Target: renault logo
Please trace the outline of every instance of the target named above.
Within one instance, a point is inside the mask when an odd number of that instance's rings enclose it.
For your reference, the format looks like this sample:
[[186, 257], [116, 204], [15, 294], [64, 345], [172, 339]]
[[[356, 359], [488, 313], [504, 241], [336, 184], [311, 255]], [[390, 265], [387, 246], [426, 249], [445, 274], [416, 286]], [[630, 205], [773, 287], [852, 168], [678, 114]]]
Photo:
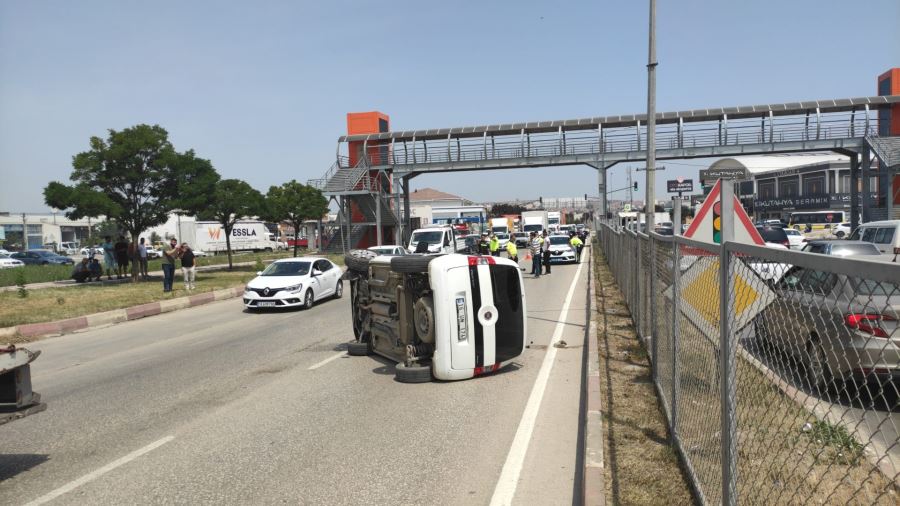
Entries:
[[268, 296], [270, 294], [270, 290], [268, 287], [263, 290], [263, 294], [264, 296]]

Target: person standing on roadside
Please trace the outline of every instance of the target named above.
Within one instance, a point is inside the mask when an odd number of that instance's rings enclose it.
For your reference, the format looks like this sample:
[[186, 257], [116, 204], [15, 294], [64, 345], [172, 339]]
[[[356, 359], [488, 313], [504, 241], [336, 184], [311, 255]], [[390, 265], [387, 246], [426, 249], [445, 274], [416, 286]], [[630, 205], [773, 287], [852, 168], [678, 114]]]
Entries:
[[573, 235], [569, 242], [571, 246], [575, 251], [576, 263], [580, 262], [583, 247], [583, 243], [577, 235]]
[[499, 256], [499, 246], [500, 248], [499, 239], [495, 236], [497, 235], [492, 233], [490, 237], [489, 246], [490, 255], [495, 257]]
[[141, 237], [139, 240], [139, 244], [137, 248], [137, 257], [139, 264], [139, 274], [143, 280], [149, 280], [148, 269], [148, 255], [146, 246], [145, 242], [145, 238]]
[[114, 245], [111, 240], [111, 236], [105, 236], [105, 242], [101, 246], [102, 251], [103, 249], [104, 262], [108, 280], [111, 280], [111, 273], [116, 271], [117, 268]]
[[551, 267], [550, 260], [551, 256], [550, 247], [550, 243], [546, 229], [542, 235], [542, 253], [543, 261], [545, 268], [545, 274], [551, 274]]
[[128, 256], [128, 244], [123, 236], [120, 235], [114, 246], [117, 268], [116, 267], [117, 279], [122, 279], [123, 276], [127, 271], [129, 261]]
[[175, 260], [179, 253], [179, 251], [177, 239], [173, 238], [170, 241], [169, 247], [163, 247], [162, 269], [163, 271], [163, 283], [164, 293], [173, 291], [175, 264]]
[[480, 241], [478, 245], [478, 255], [490, 255], [490, 245], [488, 239], [487, 232], [482, 233]]
[[542, 237], [535, 232], [531, 232], [530, 237], [530, 248], [532, 256], [532, 275], [535, 277], [540, 277], [541, 273], [542, 249], [543, 241]]
[[188, 290], [193, 290], [195, 287], [195, 278], [196, 274], [195, 257], [193, 252], [187, 243], [185, 242], [181, 244], [179, 251], [179, 257], [181, 260], [181, 264], [185, 289]]

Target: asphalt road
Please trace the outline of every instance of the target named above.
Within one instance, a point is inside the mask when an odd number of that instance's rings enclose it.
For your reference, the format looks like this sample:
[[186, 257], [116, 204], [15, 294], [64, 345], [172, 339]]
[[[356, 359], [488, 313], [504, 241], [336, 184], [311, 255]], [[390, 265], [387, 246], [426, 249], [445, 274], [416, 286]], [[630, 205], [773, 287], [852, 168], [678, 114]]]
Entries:
[[[348, 357], [341, 353], [351, 335], [349, 298], [322, 302], [309, 311], [245, 313], [236, 299], [30, 344], [44, 353], [33, 365], [32, 382], [49, 406], [47, 411], [0, 427], [0, 504], [131, 504], [135, 503], [466, 504], [512, 503], [517, 504], [572, 504], [579, 488], [579, 434], [587, 265], [554, 266], [552, 275], [525, 279], [530, 347], [515, 363], [494, 375], [465, 381], [411, 385], [394, 382], [393, 363], [375, 357]], [[566, 348], [550, 346], [553, 337], [567, 342]], [[561, 312], [570, 292], [568, 311]]]

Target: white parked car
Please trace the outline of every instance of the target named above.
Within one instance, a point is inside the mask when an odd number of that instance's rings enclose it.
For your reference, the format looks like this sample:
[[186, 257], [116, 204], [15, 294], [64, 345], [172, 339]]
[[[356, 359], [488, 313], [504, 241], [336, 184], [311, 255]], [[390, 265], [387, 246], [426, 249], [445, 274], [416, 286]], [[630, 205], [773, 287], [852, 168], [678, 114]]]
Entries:
[[195, 257], [206, 257], [210, 256], [209, 253], [205, 252], [201, 250], [192, 250], [194, 254]]
[[805, 237], [803, 233], [797, 230], [791, 229], [784, 229], [785, 233], [787, 236], [789, 243], [790, 249], [798, 250], [802, 248], [805, 243]]
[[407, 250], [401, 246], [391, 245], [384, 245], [380, 246], [372, 246], [367, 249], [379, 255], [396, 256], [408, 254]]
[[567, 235], [552, 235], [547, 238], [550, 242], [549, 251], [550, 249], [550, 263], [561, 263], [576, 262], [576, 252], [569, 243], [570, 239]]
[[496, 236], [499, 242], [499, 247], [500, 251], [505, 251], [508, 243], [510, 239], [510, 234], [506, 233], [495, 233]]
[[835, 236], [839, 238], [843, 238], [848, 237], [851, 233], [851, 223], [847, 222], [837, 224], [832, 228], [832, 232]]
[[23, 267], [25, 264], [21, 261], [10, 257], [8, 253], [0, 253], [0, 269], [7, 268]]
[[328, 259], [313, 257], [281, 259], [274, 262], [246, 285], [243, 301], [247, 309], [268, 308], [301, 307], [309, 309], [318, 301], [329, 297], [340, 298], [343, 292], [342, 270]]
[[98, 256], [102, 256], [104, 253], [103, 249], [99, 246], [92, 246], [88, 247], [84, 247], [79, 250], [79, 254], [84, 257]]

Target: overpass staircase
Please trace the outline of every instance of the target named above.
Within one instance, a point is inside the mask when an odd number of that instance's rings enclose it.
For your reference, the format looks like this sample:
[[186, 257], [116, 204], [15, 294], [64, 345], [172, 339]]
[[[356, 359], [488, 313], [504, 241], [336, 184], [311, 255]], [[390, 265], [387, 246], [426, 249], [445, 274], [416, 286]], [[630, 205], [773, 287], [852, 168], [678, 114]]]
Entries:
[[[322, 178], [309, 180], [308, 184], [322, 191], [323, 195], [339, 202], [340, 210], [335, 229], [331, 237], [326, 240], [324, 250], [330, 253], [336, 253], [363, 246], [362, 242], [375, 227], [396, 227], [401, 220], [393, 208], [389, 190], [388, 178], [384, 167], [375, 170], [370, 166], [368, 157], [362, 157], [354, 166], [349, 166], [349, 159], [341, 156], [329, 169]], [[354, 221], [350, 209], [356, 209], [362, 216], [362, 221]]]
[[[882, 170], [886, 172], [889, 188], [892, 189], [891, 183], [894, 175], [900, 171], [900, 136], [890, 136], [882, 137], [871, 135], [867, 135], [865, 139], [866, 143], [878, 161]], [[870, 216], [871, 221], [891, 219], [900, 219], [900, 206], [884, 206], [871, 209]]]

